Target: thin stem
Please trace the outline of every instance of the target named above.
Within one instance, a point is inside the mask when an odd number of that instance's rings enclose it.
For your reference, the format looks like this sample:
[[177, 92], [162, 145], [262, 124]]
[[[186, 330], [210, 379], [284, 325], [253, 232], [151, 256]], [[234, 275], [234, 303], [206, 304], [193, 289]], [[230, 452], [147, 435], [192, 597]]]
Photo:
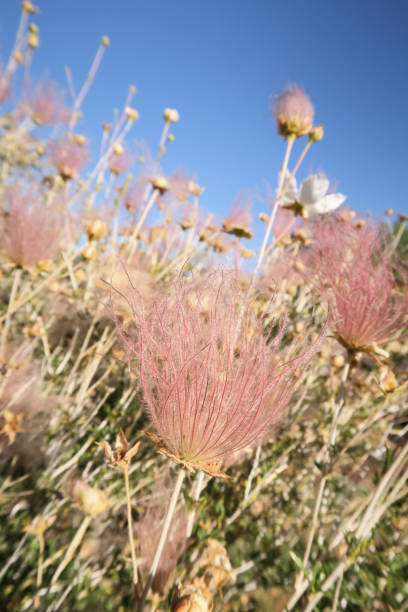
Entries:
[[22, 273], [22, 269], [18, 267], [15, 272], [11, 291], [7, 310], [5, 322], [2, 331], [1, 338], [0, 359], [4, 359], [7, 341], [7, 338], [11, 322], [11, 316], [13, 313], [13, 309]]
[[258, 467], [260, 458], [261, 444], [259, 444], [256, 449], [254, 460], [248, 478], [246, 485], [244, 496], [244, 503], [248, 500], [251, 490], [252, 483], [255, 476], [256, 471]]
[[294, 142], [294, 138], [287, 138], [287, 145], [283, 162], [280, 177], [277, 193], [272, 212], [269, 219], [264, 238], [258, 257], [256, 265], [252, 277], [255, 277], [262, 263], [274, 222], [282, 193], [282, 187], [285, 174], [288, 164], [290, 155]]
[[319, 485], [318, 492], [316, 497], [313, 515], [311, 528], [309, 534], [306, 548], [303, 559], [303, 564], [306, 569], [307, 567], [313, 543], [315, 534], [318, 526], [320, 509], [323, 497], [323, 495], [326, 483], [326, 475], [321, 478]]
[[330, 589], [337, 579], [344, 574], [344, 572], [351, 563], [350, 560], [346, 559], [339, 564], [325, 582], [322, 586], [320, 591], [311, 599], [306, 608], [304, 612], [312, 612], [317, 604], [323, 596], [324, 592]]
[[191, 535], [195, 520], [196, 514], [196, 505], [199, 499], [205, 483], [205, 474], [200, 470], [198, 474], [194, 491], [193, 498], [194, 507], [191, 511], [188, 517], [187, 527], [186, 532], [186, 536], [188, 539]]
[[14, 44], [3, 76], [9, 78], [11, 74], [16, 70], [17, 64], [15, 57], [16, 52], [20, 50], [21, 45], [26, 28], [29, 17], [27, 12], [23, 10], [21, 14], [20, 20]]
[[[374, 527], [388, 507], [388, 504], [383, 504], [380, 512], [373, 514], [373, 510], [377, 507], [380, 497], [384, 494], [386, 489], [392, 487], [392, 479], [395, 474], [408, 453], [408, 442], [403, 448], [389, 469], [385, 474], [374, 494], [364, 514], [359, 527], [355, 533], [355, 537], [358, 539], [366, 537]], [[351, 558], [346, 558], [336, 567], [320, 588], [320, 590], [311, 598], [304, 612], [311, 612], [324, 595], [331, 587], [335, 582], [353, 562]], [[305, 586], [299, 597], [307, 590]]]
[[169, 121], [165, 121], [165, 123], [161, 137], [159, 145], [159, 150], [158, 152], [157, 159], [160, 159], [163, 154], [165, 149], [164, 150], [167, 135], [170, 127], [170, 123]]
[[134, 254], [136, 247], [138, 238], [138, 234], [145, 220], [153, 205], [159, 194], [159, 191], [156, 189], [154, 189], [151, 196], [144, 209], [140, 217], [132, 235], [130, 240], [130, 244], [129, 259]]
[[[281, 473], [287, 469], [288, 465], [287, 459], [276, 468], [272, 467], [262, 478], [260, 482], [256, 485], [245, 503], [241, 503], [237, 510], [225, 521], [225, 526], [228, 527], [237, 520], [250, 505], [258, 498], [260, 493], [274, 481], [279, 475]], [[292, 445], [284, 455], [288, 455], [293, 449]]]
[[338, 605], [340, 593], [344, 575], [344, 568], [343, 568], [338, 578], [338, 579], [334, 596], [333, 604], [332, 608], [332, 612], [337, 612]]
[[[63, 264], [41, 282], [30, 292], [24, 290], [20, 296], [19, 300], [11, 307], [9, 306], [8, 311], [12, 314], [29, 301], [37, 294], [52, 280], [57, 277], [62, 270], [66, 267], [66, 263], [64, 261]], [[0, 322], [6, 318], [7, 314], [0, 317]]]
[[88, 528], [92, 519], [91, 515], [87, 515], [83, 520], [78, 529], [72, 541], [67, 550], [63, 559], [59, 565], [51, 580], [51, 584], [54, 584], [73, 558], [75, 552], [81, 543], [86, 531]]
[[[307, 569], [315, 535], [319, 524], [319, 516], [328, 474], [324, 473], [320, 479], [319, 485], [314, 507], [311, 528], [308, 537], [306, 548], [303, 559], [303, 567]], [[327, 452], [326, 461], [331, 462], [330, 454], [336, 440], [338, 420], [342, 409], [344, 405], [344, 389], [350, 370], [350, 360], [348, 360], [344, 367], [338, 394], [339, 400], [335, 405], [329, 437], [329, 441], [327, 445]], [[302, 576], [298, 575], [296, 582], [298, 585], [287, 605], [287, 610], [291, 611], [306, 589], [307, 582]]]
[[98, 48], [97, 52], [91, 66], [85, 81], [77, 97], [74, 102], [72, 116], [69, 125], [69, 131], [72, 132], [74, 128], [78, 118], [78, 113], [81, 106], [86, 96], [93, 81], [105, 51], [106, 46], [102, 42]]
[[182, 484], [186, 474], [186, 470], [180, 469], [172, 496], [170, 502], [163, 526], [159, 541], [149, 574], [147, 581], [137, 608], [137, 612], [143, 612], [144, 604], [157, 570], [161, 556], [169, 531], [172, 520], [175, 512], [178, 499]]
[[397, 248], [401, 238], [404, 232], [406, 225], [406, 221], [402, 221], [404, 222], [401, 222], [393, 244], [393, 250], [395, 251]]
[[135, 547], [133, 535], [132, 522], [132, 516], [130, 494], [129, 479], [128, 468], [128, 464], [124, 462], [123, 469], [125, 479], [126, 491], [127, 502], [128, 524], [129, 540], [131, 551], [133, 571], [133, 583], [136, 585], [138, 581], [137, 563], [135, 551]]
[[295, 176], [306, 154], [311, 146], [312, 142], [312, 141], [309, 140], [305, 146], [294, 167], [283, 188], [282, 193], [280, 197], [283, 197], [290, 184], [290, 183]]
[[40, 545], [39, 555], [36, 584], [37, 592], [35, 597], [34, 604], [35, 608], [38, 608], [40, 605], [40, 590], [42, 583], [43, 570], [44, 552], [44, 537], [43, 533], [38, 533], [39, 547]]

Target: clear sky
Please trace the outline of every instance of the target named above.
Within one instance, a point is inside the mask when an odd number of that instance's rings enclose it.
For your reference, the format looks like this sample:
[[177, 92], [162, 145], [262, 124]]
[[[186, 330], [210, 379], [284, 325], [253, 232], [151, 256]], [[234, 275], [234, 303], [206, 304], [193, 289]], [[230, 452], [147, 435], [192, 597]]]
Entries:
[[[181, 119], [174, 129], [176, 137], [164, 159], [164, 167], [167, 172], [180, 166], [196, 174], [199, 182], [207, 188], [202, 200], [204, 206], [223, 215], [238, 192], [243, 189], [263, 188], [264, 178], [276, 187], [276, 172], [283, 155], [284, 141], [278, 136], [268, 109], [270, 96], [288, 83], [296, 83], [304, 88], [315, 105], [317, 122], [325, 126], [325, 140], [314, 145], [299, 173], [302, 179], [310, 172], [324, 171], [340, 191], [348, 195], [348, 203], [359, 210], [381, 214], [389, 207], [408, 214], [407, 186], [408, 78], [408, 0], [144, 0], [37, 0], [41, 13], [33, 19], [40, 26], [41, 46], [35, 54], [33, 76], [51, 78], [65, 86], [64, 65], [71, 66], [77, 90], [85, 76], [102, 35], [109, 35], [111, 42], [84, 107], [85, 120], [79, 129], [93, 139], [99, 138], [101, 121], [111, 121], [113, 108], [122, 106], [130, 83], [139, 89], [134, 105], [140, 111], [140, 119], [132, 133], [131, 141], [144, 139], [156, 150], [162, 127], [162, 111], [166, 106], [178, 108]], [[0, 58], [6, 59], [14, 38], [20, 13], [17, 0], [2, 0], [0, 10]]]

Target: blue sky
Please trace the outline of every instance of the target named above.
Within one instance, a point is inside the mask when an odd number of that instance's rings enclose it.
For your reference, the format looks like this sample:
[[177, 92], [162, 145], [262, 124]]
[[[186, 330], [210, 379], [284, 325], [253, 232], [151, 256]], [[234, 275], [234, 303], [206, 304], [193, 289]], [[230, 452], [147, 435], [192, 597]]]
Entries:
[[[356, 209], [381, 215], [388, 206], [407, 213], [408, 3], [404, 0], [174, 0], [170, 2], [163, 0], [37, 0], [41, 13], [33, 19], [40, 27], [41, 44], [34, 58], [33, 77], [50, 77], [65, 86], [64, 65], [71, 67], [77, 89], [83, 80], [102, 35], [109, 35], [111, 42], [84, 107], [85, 119], [79, 128], [93, 139], [99, 139], [101, 121], [112, 121], [112, 110], [123, 104], [130, 83], [139, 89], [134, 104], [141, 117], [129, 141], [144, 139], [156, 150], [162, 127], [162, 111], [167, 106], [179, 109], [181, 120], [175, 127], [175, 141], [170, 146], [163, 163], [166, 172], [180, 166], [196, 174], [201, 185], [207, 186], [201, 204], [223, 216], [240, 189], [263, 189], [264, 178], [275, 187], [277, 169], [282, 159], [284, 142], [278, 135], [268, 109], [270, 95], [291, 82], [303, 87], [315, 105], [317, 122], [325, 126], [325, 140], [313, 146], [298, 176], [303, 179], [309, 172], [324, 171]], [[0, 10], [0, 57], [6, 60], [18, 24], [20, 1], [4, 0]]]

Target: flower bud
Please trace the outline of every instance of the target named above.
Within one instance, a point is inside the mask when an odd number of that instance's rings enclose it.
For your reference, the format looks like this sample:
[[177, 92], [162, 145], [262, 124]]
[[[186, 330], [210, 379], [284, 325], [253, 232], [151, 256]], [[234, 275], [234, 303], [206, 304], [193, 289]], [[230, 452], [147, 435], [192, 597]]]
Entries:
[[115, 143], [113, 147], [113, 151], [115, 155], [121, 155], [124, 153], [124, 149], [121, 143]]
[[177, 110], [169, 108], [165, 108], [164, 112], [163, 113], [164, 120], [169, 123], [175, 123], [179, 121], [179, 114]]
[[105, 47], [108, 47], [110, 44], [110, 40], [108, 36], [104, 35], [101, 39], [101, 45]]
[[155, 178], [150, 181], [154, 189], [158, 190], [162, 196], [163, 194], [169, 190], [170, 187], [168, 182], [165, 177], [161, 176]]
[[97, 253], [97, 249], [94, 243], [87, 243], [83, 248], [81, 251], [82, 257], [86, 260], [90, 260], [94, 259]]
[[133, 121], [139, 119], [139, 112], [135, 109], [129, 106], [128, 105], [125, 109], [125, 113], [127, 117], [130, 121]]
[[38, 48], [39, 44], [39, 42], [38, 27], [34, 24], [30, 24], [29, 28], [28, 37], [28, 46], [32, 49]]
[[108, 230], [107, 224], [103, 220], [97, 219], [89, 223], [88, 222], [86, 229], [89, 240], [95, 239], [99, 239], [105, 236]]
[[73, 137], [73, 142], [78, 145], [81, 146], [86, 146], [88, 143], [88, 139], [82, 134], [75, 134]]
[[309, 138], [309, 140], [311, 143], [320, 141], [323, 137], [324, 133], [324, 129], [322, 125], [318, 125], [320, 126], [316, 126], [312, 127], [308, 134]]
[[39, 13], [39, 9], [35, 6], [28, 0], [26, 0], [21, 3], [21, 7], [22, 11], [28, 14], [32, 14]]
[[302, 89], [295, 85], [287, 88], [276, 97], [272, 106], [272, 112], [276, 122], [279, 134], [287, 138], [298, 138], [309, 133], [312, 128], [314, 115], [314, 109], [312, 103]]
[[197, 183], [191, 180], [188, 183], [188, 190], [191, 195], [198, 197], [203, 193], [205, 189], [204, 187], [200, 187]]
[[24, 63], [24, 59], [22, 53], [18, 50], [16, 50], [13, 55], [14, 58], [17, 63], [21, 65]]

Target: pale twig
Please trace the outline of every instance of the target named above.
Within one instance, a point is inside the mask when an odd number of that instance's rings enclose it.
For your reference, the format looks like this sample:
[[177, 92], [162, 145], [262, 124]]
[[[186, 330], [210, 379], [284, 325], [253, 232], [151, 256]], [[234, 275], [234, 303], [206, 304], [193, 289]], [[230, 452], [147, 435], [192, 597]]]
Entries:
[[130, 543], [132, 561], [133, 573], [133, 583], [136, 585], [138, 581], [137, 560], [136, 559], [135, 546], [133, 534], [132, 519], [132, 515], [130, 494], [129, 479], [128, 466], [127, 462], [124, 462], [123, 467], [124, 476], [125, 480], [127, 504], [128, 522], [129, 545]]
[[194, 506], [190, 513], [188, 517], [186, 533], [186, 537], [189, 538], [191, 535], [195, 520], [196, 516], [196, 506], [199, 500], [202, 491], [205, 485], [205, 474], [200, 470], [197, 477], [196, 481], [193, 495], [192, 499]]
[[79, 116], [79, 110], [86, 96], [93, 81], [101, 61], [106, 48], [106, 45], [101, 42], [99, 46], [85, 81], [78, 95], [74, 101], [72, 114], [71, 119], [69, 125], [69, 131], [72, 132], [75, 126], [77, 120]]
[[159, 194], [159, 190], [154, 189], [140, 217], [133, 232], [129, 242], [129, 256], [128, 260], [132, 257], [136, 249], [138, 239], [138, 235], [142, 227], [145, 220], [157, 198]]
[[38, 608], [40, 605], [40, 590], [42, 583], [43, 570], [44, 554], [44, 549], [45, 545], [44, 538], [44, 534], [41, 532], [38, 533], [39, 547], [39, 558], [38, 563], [36, 584], [37, 592], [35, 597], [34, 604], [35, 608]]
[[57, 581], [59, 577], [71, 561], [73, 557], [75, 552], [81, 543], [84, 536], [91, 522], [92, 518], [90, 515], [85, 516], [78, 529], [66, 552], [64, 557], [53, 576], [51, 582], [51, 586]]
[[397, 233], [394, 240], [393, 245], [393, 250], [395, 251], [397, 248], [406, 227], [406, 220], [405, 220], [401, 222]]
[[[391, 466], [387, 471], [383, 477], [374, 493], [355, 534], [356, 539], [366, 538], [388, 507], [388, 504], [384, 504], [380, 512], [373, 512], [377, 507], [379, 500], [392, 485], [392, 480], [408, 453], [408, 441]], [[313, 596], [304, 612], [311, 612], [324, 595], [347, 568], [352, 565], [354, 559], [346, 558], [336, 567], [320, 588], [318, 592]]]
[[259, 464], [261, 449], [261, 445], [259, 444], [256, 449], [255, 455], [249, 475], [247, 481], [244, 494], [244, 503], [246, 503], [248, 499], [251, 490], [252, 482], [256, 474], [257, 469]]
[[[10, 310], [10, 314], [12, 314], [29, 301], [36, 295], [52, 280], [54, 280], [65, 267], [66, 266], [65, 262], [60, 266], [56, 270], [40, 283], [30, 292], [23, 291], [22, 295], [20, 297]], [[7, 315], [5, 314], [0, 317], [0, 322], [4, 320]]]
[[[338, 420], [344, 403], [344, 389], [350, 369], [350, 361], [347, 361], [344, 368], [340, 385], [339, 392], [340, 399], [333, 407], [334, 411], [330, 431], [328, 444], [326, 450], [325, 462], [331, 467], [331, 452], [336, 440]], [[328, 473], [323, 473], [320, 479], [312, 516], [312, 522], [303, 559], [303, 565], [306, 570], [308, 565], [314, 539], [319, 523], [319, 516], [325, 488], [327, 480]], [[290, 599], [287, 605], [287, 610], [291, 611], [307, 587], [307, 581], [302, 574], [298, 574], [295, 583], [297, 586], [295, 592]]]
[[282, 166], [277, 194], [271, 214], [269, 218], [264, 237], [258, 257], [252, 277], [254, 278], [261, 266], [266, 250], [279, 204], [280, 199], [283, 193], [282, 191], [283, 181], [288, 164], [290, 155], [294, 142], [294, 138], [287, 138], [287, 145]]
[[13, 308], [15, 303], [19, 285], [21, 278], [22, 272], [22, 268], [17, 268], [15, 271], [8, 305], [4, 323], [1, 335], [0, 360], [4, 360], [7, 342], [7, 338], [9, 330], [11, 323], [11, 316], [13, 312]]
[[340, 593], [344, 575], [344, 567], [337, 580], [337, 583], [335, 591], [333, 603], [332, 608], [332, 612], [337, 612], [338, 605]]
[[180, 469], [177, 478], [175, 486], [166, 515], [159, 541], [144, 589], [137, 608], [138, 612], [143, 612], [144, 604], [155, 576], [160, 560], [163, 549], [166, 542], [171, 523], [176, 509], [178, 499], [186, 473], [185, 469]]

